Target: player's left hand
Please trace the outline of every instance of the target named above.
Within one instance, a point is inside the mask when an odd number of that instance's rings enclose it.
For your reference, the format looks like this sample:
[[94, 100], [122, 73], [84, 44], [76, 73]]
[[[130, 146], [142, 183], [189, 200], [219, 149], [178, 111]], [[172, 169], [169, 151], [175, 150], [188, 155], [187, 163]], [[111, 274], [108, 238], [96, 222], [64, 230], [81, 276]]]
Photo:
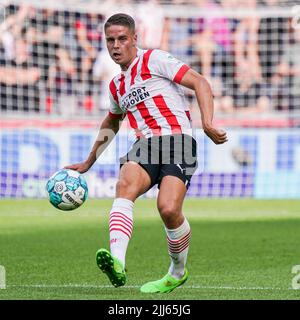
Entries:
[[218, 129], [212, 126], [208, 126], [210, 127], [205, 127], [204, 130], [205, 134], [216, 144], [222, 144], [228, 141], [227, 135], [225, 131], [220, 129]]

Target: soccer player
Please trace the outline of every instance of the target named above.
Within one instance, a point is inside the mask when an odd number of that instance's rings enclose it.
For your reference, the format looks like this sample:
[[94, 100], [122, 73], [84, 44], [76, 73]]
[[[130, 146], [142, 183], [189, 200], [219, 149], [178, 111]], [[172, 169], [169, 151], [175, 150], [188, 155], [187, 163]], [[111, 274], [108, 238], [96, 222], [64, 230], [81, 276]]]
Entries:
[[182, 206], [191, 178], [197, 167], [196, 150], [196, 142], [192, 136], [190, 118], [187, 105], [181, 85], [194, 90], [199, 105], [204, 132], [216, 144], [221, 144], [227, 141], [226, 132], [213, 127], [213, 98], [210, 86], [202, 76], [168, 53], [160, 50], [142, 50], [137, 47], [137, 37], [134, 20], [128, 15], [119, 13], [109, 17], [104, 26], [107, 48], [111, 57], [121, 68], [121, 73], [112, 79], [110, 86], [110, 111], [101, 124], [98, 137], [86, 161], [66, 167], [84, 173], [90, 168], [119, 130], [121, 120], [127, 115], [131, 127], [135, 130], [137, 138], [136, 142], [126, 156], [122, 157], [119, 178], [116, 187], [116, 196], [111, 209], [109, 226], [110, 234], [110, 251], [100, 248], [96, 254], [97, 265], [108, 277], [111, 283], [116, 287], [125, 285], [126, 280], [125, 257], [133, 226], [133, 207], [136, 199], [158, 183], [159, 190], [157, 200], [158, 210], [164, 223], [171, 262], [168, 272], [162, 279], [144, 284], [140, 290], [145, 293], [168, 292], [183, 284], [188, 278], [186, 264], [191, 234], [191, 228], [182, 211]]

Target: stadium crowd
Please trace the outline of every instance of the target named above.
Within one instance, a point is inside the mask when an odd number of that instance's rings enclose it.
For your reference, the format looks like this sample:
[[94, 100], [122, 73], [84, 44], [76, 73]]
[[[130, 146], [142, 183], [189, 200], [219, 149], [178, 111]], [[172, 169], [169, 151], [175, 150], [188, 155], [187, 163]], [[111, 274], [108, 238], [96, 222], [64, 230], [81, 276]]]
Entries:
[[[262, 17], [250, 15], [236, 18], [203, 14], [213, 10], [233, 9], [238, 7], [251, 10], [260, 7], [267, 8], [294, 3], [280, 0], [191, 0], [187, 1], [179, 0], [160, 1], [156, 0], [133, 1], [127, 0], [108, 0], [102, 2], [96, 13], [69, 11], [36, 8], [28, 5], [8, 5], [5, 9], [4, 19], [0, 23], [0, 103], [2, 111], [31, 111], [59, 114], [98, 114], [108, 109], [108, 83], [119, 70], [118, 66], [113, 63], [105, 49], [105, 41], [103, 33], [103, 24], [107, 17], [115, 12], [115, 8], [133, 15], [138, 23], [139, 44], [140, 48], [159, 48], [168, 51], [200, 72], [210, 81], [214, 92], [216, 109], [221, 113], [230, 114], [234, 112], [251, 113], [278, 110], [300, 110], [300, 28], [293, 28], [291, 18], [278, 16]], [[193, 5], [200, 15], [195, 12], [192, 17], [179, 16], [175, 18], [166, 15], [160, 3], [178, 5]], [[194, 98], [190, 95], [191, 105]]]

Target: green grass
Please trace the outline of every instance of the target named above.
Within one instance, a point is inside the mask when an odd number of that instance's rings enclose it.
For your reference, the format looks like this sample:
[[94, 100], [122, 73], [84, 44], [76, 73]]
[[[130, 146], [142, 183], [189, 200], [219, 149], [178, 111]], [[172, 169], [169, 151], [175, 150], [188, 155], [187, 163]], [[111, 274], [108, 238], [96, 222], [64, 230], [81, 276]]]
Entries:
[[136, 204], [134, 214], [134, 230], [127, 255], [128, 281], [126, 287], [114, 288], [110, 286], [107, 278], [100, 272], [95, 262], [95, 253], [99, 247], [108, 247], [108, 213], [113, 200], [90, 200], [82, 207], [73, 212], [62, 212], [55, 209], [45, 200], [0, 200], [0, 264], [6, 268], [6, 289], [0, 290], [0, 299], [153, 299], [191, 299], [300, 299], [300, 290], [292, 290], [292, 267], [300, 264], [300, 201], [220, 200], [208, 200], [186, 199], [184, 210], [192, 228], [192, 236], [188, 264], [190, 276], [186, 284], [169, 294], [147, 295], [139, 292], [139, 287], [145, 282], [157, 279], [165, 274], [169, 265], [169, 260], [164, 230], [156, 208], [155, 201], [139, 199]]

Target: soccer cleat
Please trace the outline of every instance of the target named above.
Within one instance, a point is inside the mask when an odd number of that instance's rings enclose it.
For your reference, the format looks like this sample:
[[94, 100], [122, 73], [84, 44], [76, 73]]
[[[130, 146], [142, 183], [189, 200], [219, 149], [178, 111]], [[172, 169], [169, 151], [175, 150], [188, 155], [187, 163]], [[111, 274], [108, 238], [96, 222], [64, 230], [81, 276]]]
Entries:
[[181, 279], [177, 279], [168, 274], [165, 275], [162, 279], [155, 281], [149, 282], [143, 285], [140, 289], [141, 292], [146, 293], [168, 293], [172, 291], [177, 287], [181, 285], [186, 281], [188, 277], [188, 272], [186, 268], [184, 274]]
[[102, 248], [97, 251], [96, 256], [96, 262], [101, 271], [107, 275], [110, 281], [114, 287], [124, 286], [126, 282], [126, 273], [122, 264], [117, 258], [113, 257], [109, 251], [105, 249]]

